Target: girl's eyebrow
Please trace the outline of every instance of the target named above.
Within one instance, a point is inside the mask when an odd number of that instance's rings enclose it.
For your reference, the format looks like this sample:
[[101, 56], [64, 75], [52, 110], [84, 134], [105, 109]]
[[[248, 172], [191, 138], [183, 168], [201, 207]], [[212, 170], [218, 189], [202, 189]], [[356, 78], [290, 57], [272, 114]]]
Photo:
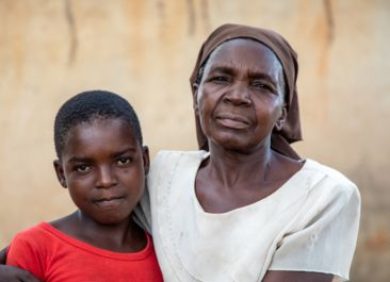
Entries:
[[71, 158], [67, 161], [73, 163], [84, 162], [91, 162], [92, 160], [91, 158], [85, 157], [73, 157]]
[[[129, 147], [125, 149], [117, 152], [112, 153], [111, 156], [112, 157], [114, 158], [122, 155], [126, 153], [133, 153], [137, 151], [138, 150], [134, 147]], [[92, 162], [93, 160], [93, 159], [89, 157], [79, 156], [74, 156], [70, 158], [68, 162]]]
[[114, 157], [120, 156], [127, 153], [133, 153], [137, 151], [138, 150], [134, 147], [131, 147], [127, 148], [121, 151], [117, 152], [111, 155]]

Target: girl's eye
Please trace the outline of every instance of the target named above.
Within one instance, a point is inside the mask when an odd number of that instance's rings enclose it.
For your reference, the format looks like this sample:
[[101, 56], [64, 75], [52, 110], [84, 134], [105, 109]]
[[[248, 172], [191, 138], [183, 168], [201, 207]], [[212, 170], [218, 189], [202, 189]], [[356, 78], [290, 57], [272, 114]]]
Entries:
[[80, 173], [86, 173], [90, 171], [91, 170], [91, 166], [87, 165], [79, 165], [75, 167], [75, 170]]
[[131, 160], [131, 158], [127, 157], [122, 157], [118, 159], [117, 160], [117, 165], [121, 166], [125, 166], [129, 164], [130, 164]]

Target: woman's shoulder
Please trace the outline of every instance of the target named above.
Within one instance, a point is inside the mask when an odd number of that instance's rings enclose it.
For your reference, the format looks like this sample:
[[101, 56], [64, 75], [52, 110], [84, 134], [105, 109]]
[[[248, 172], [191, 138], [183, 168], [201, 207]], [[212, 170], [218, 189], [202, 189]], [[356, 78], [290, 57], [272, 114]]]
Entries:
[[208, 152], [204, 151], [170, 151], [164, 150], [158, 152], [152, 160], [148, 175], [148, 184], [153, 185], [156, 181], [160, 183], [172, 178], [174, 175], [181, 174], [186, 175], [197, 169], [197, 168], [204, 158], [208, 156]]
[[339, 171], [312, 159], [306, 159], [305, 164], [301, 170], [300, 174], [306, 176], [308, 183], [309, 190], [320, 190], [326, 192], [332, 192], [333, 196], [338, 196], [342, 194], [350, 196], [353, 194], [360, 198], [359, 191], [355, 183], [352, 182], [349, 178]]
[[176, 166], [178, 162], [185, 163], [196, 163], [202, 161], [209, 153], [206, 151], [199, 150], [195, 151], [180, 151], [166, 150], [162, 150], [157, 153], [155, 157], [151, 163], [151, 169], [160, 169], [161, 167], [170, 168]]
[[202, 150], [183, 151], [179, 150], [161, 150], [157, 152], [155, 159], [156, 160], [163, 158], [167, 159], [184, 157], [187, 158], [191, 158], [198, 159], [204, 157], [204, 156], [209, 154], [209, 152]]

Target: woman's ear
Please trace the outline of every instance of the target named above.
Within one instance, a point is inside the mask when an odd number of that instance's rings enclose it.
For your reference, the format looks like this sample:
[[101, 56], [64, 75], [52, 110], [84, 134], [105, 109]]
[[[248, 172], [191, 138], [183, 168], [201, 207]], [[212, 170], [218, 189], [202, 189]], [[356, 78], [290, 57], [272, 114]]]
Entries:
[[198, 116], [198, 103], [197, 98], [198, 96], [199, 84], [195, 82], [192, 86], [193, 90], [193, 108], [196, 116], [197, 114]]
[[281, 131], [286, 121], [287, 117], [287, 109], [286, 105], [283, 105], [282, 111], [280, 116], [276, 122], [275, 127], [277, 131]]
[[143, 146], [142, 148], [143, 162], [145, 174], [146, 175], [148, 174], [150, 165], [149, 150], [147, 146]]
[[57, 178], [59, 182], [63, 188], [67, 188], [66, 180], [63, 167], [60, 161], [61, 160], [54, 160], [53, 163], [54, 168], [57, 176]]

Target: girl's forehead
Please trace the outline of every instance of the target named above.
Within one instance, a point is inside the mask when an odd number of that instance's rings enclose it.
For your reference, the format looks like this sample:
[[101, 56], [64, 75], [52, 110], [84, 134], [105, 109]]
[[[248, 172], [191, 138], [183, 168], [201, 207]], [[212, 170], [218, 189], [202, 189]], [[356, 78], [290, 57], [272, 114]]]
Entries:
[[82, 121], [75, 124], [69, 128], [69, 132], [95, 131], [106, 130], [109, 128], [120, 131], [124, 130], [128, 127], [132, 128], [131, 127], [126, 121], [121, 118], [112, 117], [98, 116], [98, 115], [92, 117], [87, 120]]
[[133, 135], [133, 131], [131, 125], [122, 118], [116, 118], [108, 117], [110, 118], [102, 117], [97, 117], [80, 123], [73, 126], [68, 132], [79, 135], [96, 134], [101, 134], [109, 135], [105, 133], [115, 134], [115, 136], [119, 136], [124, 134], [129, 135]]
[[76, 149], [83, 148], [83, 150], [94, 147], [99, 148], [122, 146], [132, 146], [134, 147], [138, 145], [137, 139], [129, 123], [119, 118], [111, 118], [105, 119], [99, 118], [77, 124], [70, 129], [65, 139], [64, 151], [68, 152]]

